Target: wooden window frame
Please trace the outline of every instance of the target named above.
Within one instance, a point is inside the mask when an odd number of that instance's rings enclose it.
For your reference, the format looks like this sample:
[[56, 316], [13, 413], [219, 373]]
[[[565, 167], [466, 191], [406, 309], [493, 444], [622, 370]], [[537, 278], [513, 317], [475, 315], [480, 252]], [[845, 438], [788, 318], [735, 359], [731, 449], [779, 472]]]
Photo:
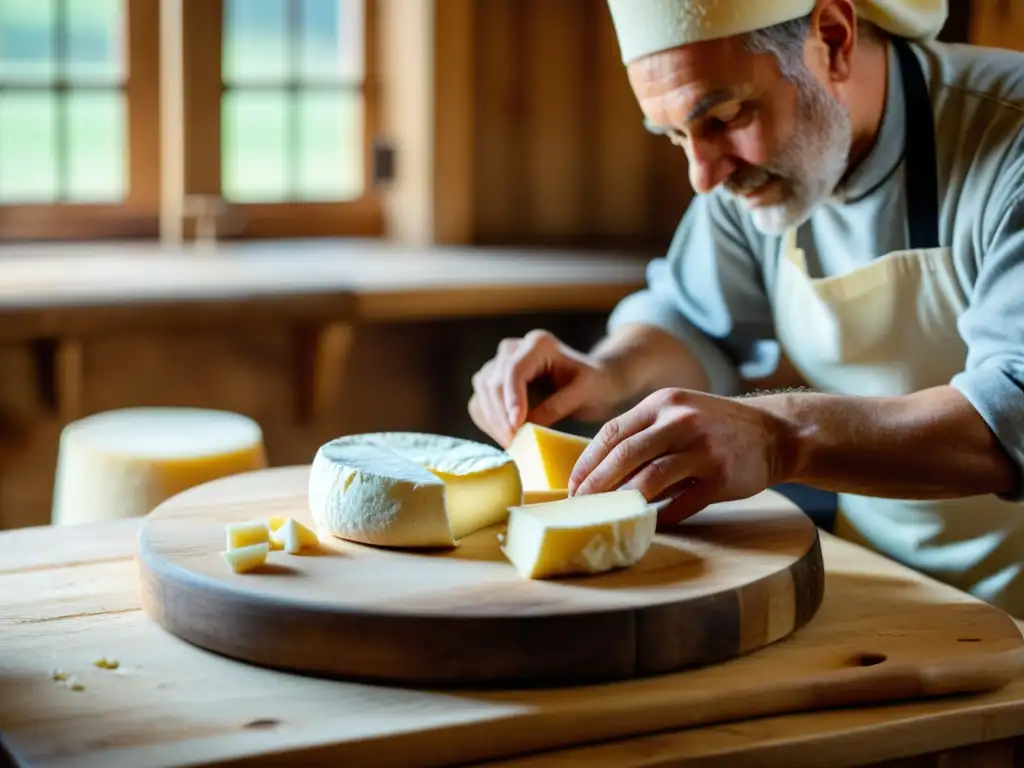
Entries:
[[[328, 202], [275, 202], [259, 203], [229, 202], [228, 225], [217, 232], [217, 239], [299, 238], [306, 237], [374, 237], [382, 235], [384, 228], [381, 202], [372, 182], [373, 143], [378, 131], [378, 92], [375, 0], [364, 0], [363, 150], [364, 182], [361, 197], [350, 201]], [[225, 89], [222, 80], [223, 1], [219, 0], [187, 1], [183, 3], [182, 25], [184, 82], [185, 86], [182, 149], [184, 161], [184, 197], [203, 196], [221, 197], [221, 99]], [[185, 222], [184, 236], [191, 236], [191, 223]]]
[[[169, 29], [161, 10], [161, 0], [126, 0], [126, 77], [124, 87], [128, 144], [126, 197], [121, 204], [0, 204], [0, 241], [91, 241], [113, 239], [155, 239], [167, 230], [168, 216], [180, 219], [170, 230], [191, 238], [195, 223], [185, 219], [185, 200], [194, 196], [220, 197], [223, 6], [222, 0], [178, 0], [181, 15], [178, 30]], [[379, 88], [377, 46], [377, 0], [364, 0], [363, 154], [364, 182], [362, 195], [355, 200], [336, 202], [232, 203], [225, 229], [218, 228], [217, 239], [303, 238], [308, 237], [379, 237], [385, 232], [381, 200], [372, 183], [374, 141], [379, 129]], [[181, 185], [175, 190], [172, 153], [168, 153], [167, 134], [176, 132], [176, 126], [162, 111], [162, 89], [172, 80], [162, 71], [161, 50], [170, 44], [166, 34], [181, 33], [183, 110], [180, 129]]]
[[0, 204], [0, 240], [92, 240], [100, 238], [149, 238], [157, 235], [160, 160], [159, 156], [158, 33], [159, 0], [125, 0], [126, 16], [124, 52], [127, 75], [124, 84], [126, 131], [128, 142], [126, 197], [123, 202], [107, 204]]

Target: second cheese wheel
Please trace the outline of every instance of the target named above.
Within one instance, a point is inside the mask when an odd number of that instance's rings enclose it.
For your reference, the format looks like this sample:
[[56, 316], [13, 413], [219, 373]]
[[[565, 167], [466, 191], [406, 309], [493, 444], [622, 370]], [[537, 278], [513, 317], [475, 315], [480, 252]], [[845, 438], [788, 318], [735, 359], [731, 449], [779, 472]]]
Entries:
[[499, 449], [480, 443], [446, 436], [411, 432], [383, 432], [345, 436], [323, 445], [315, 455], [310, 472], [309, 497], [311, 515], [319, 530], [343, 539], [380, 546], [420, 548], [451, 546], [467, 534], [506, 521], [509, 507], [521, 504], [523, 495], [518, 469], [510, 456]]
[[243, 415], [221, 410], [179, 407], [141, 407], [105, 411], [70, 423], [62, 430], [55, 479], [52, 524], [59, 525], [104, 521], [145, 515], [167, 498], [197, 485], [232, 474], [265, 468], [267, 463], [261, 429], [255, 421]]

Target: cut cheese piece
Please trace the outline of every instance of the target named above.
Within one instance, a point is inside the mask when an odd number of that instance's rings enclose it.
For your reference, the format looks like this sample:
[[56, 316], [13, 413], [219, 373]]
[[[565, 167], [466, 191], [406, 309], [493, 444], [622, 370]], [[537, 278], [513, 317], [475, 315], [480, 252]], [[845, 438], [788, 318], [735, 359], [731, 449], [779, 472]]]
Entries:
[[502, 550], [521, 577], [535, 579], [582, 574], [594, 574], [631, 566], [638, 562], [649, 549], [655, 534], [657, 513], [639, 491], [631, 489], [571, 497], [563, 500], [511, 508], [506, 532], [501, 545]]
[[319, 531], [352, 541], [381, 546], [415, 548], [454, 546], [457, 540], [473, 532], [506, 521], [508, 507], [522, 503], [522, 486], [516, 464], [506, 452], [484, 444], [447, 436], [406, 432], [383, 432], [346, 436], [322, 445], [313, 459], [309, 483], [309, 500], [311, 515]]
[[571, 474], [579, 457], [590, 443], [590, 439], [527, 422], [517, 432], [507, 451], [516, 463], [526, 490], [556, 490], [568, 488]]
[[270, 530], [267, 524], [262, 521], [228, 523], [225, 527], [227, 541], [226, 548], [230, 550], [261, 543], [269, 543], [270, 535]]
[[287, 554], [296, 554], [305, 549], [316, 548], [319, 544], [319, 537], [316, 533], [292, 518], [288, 518], [271, 536]]
[[269, 553], [269, 543], [258, 543], [235, 549], [226, 550], [221, 553], [223, 558], [235, 573], [244, 573], [250, 571], [264, 564]]
[[155, 407], [120, 409], [96, 414], [67, 425], [61, 432], [55, 479], [52, 522], [56, 525], [106, 521], [145, 515], [167, 498], [192, 487], [225, 476], [267, 467], [261, 429], [251, 418], [226, 411], [189, 408]]
[[267, 519], [267, 524], [270, 530], [271, 534], [269, 538], [270, 550], [279, 550], [283, 549], [283, 542], [274, 536], [274, 533], [285, 523], [288, 518], [283, 516], [272, 516]]
[[568, 497], [568, 488], [562, 488], [560, 489], [542, 489], [524, 490], [523, 497], [523, 505], [529, 505], [562, 500]]

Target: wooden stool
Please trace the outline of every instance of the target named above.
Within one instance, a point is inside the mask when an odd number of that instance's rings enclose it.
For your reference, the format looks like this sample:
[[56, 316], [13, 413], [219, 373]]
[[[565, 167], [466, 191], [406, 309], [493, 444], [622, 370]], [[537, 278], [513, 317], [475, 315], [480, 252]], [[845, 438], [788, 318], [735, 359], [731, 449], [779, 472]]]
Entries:
[[228, 475], [264, 468], [267, 463], [261, 427], [249, 417], [225, 411], [178, 407], [145, 407], [120, 409], [99, 413], [68, 424], [61, 432], [55, 480], [51, 522], [56, 525], [98, 522], [146, 515], [159, 503], [175, 494], [202, 483]]

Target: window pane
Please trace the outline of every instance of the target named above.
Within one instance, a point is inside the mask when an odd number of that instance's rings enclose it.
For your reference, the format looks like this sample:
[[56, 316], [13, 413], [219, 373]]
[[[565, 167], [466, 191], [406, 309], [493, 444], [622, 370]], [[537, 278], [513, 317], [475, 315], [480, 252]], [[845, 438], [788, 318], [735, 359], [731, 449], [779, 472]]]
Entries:
[[56, 197], [56, 180], [55, 99], [52, 94], [35, 92], [0, 92], [0, 202], [52, 202]]
[[56, 73], [54, 58], [54, 27], [55, 23], [54, 0], [1, 0], [0, 5], [0, 80], [47, 79], [54, 77]]
[[364, 174], [362, 99], [358, 92], [314, 92], [302, 94], [299, 98], [300, 149], [298, 175], [300, 197], [307, 200], [343, 200], [357, 197], [362, 193]]
[[68, 60], [66, 70], [67, 76], [73, 80], [120, 82], [123, 78], [123, 48], [124, 0], [67, 0], [68, 22], [68, 37], [67, 44]]
[[116, 202], [124, 198], [126, 184], [125, 175], [126, 162], [124, 98], [119, 91], [111, 92], [79, 92], [68, 95], [67, 111], [69, 148], [68, 197], [74, 202]]
[[285, 0], [225, 0], [224, 24], [223, 77], [225, 82], [234, 82], [259, 80], [281, 81], [289, 71], [286, 55], [286, 45], [288, 25], [287, 4]]
[[339, 80], [348, 81], [361, 79], [363, 72], [363, 0], [300, 0], [301, 48], [301, 73], [303, 77], [318, 80]]
[[287, 189], [286, 93], [279, 91], [258, 91], [254, 92], [234, 91], [225, 94], [222, 108], [223, 122], [222, 184], [225, 198], [239, 202], [274, 201], [285, 200]]

